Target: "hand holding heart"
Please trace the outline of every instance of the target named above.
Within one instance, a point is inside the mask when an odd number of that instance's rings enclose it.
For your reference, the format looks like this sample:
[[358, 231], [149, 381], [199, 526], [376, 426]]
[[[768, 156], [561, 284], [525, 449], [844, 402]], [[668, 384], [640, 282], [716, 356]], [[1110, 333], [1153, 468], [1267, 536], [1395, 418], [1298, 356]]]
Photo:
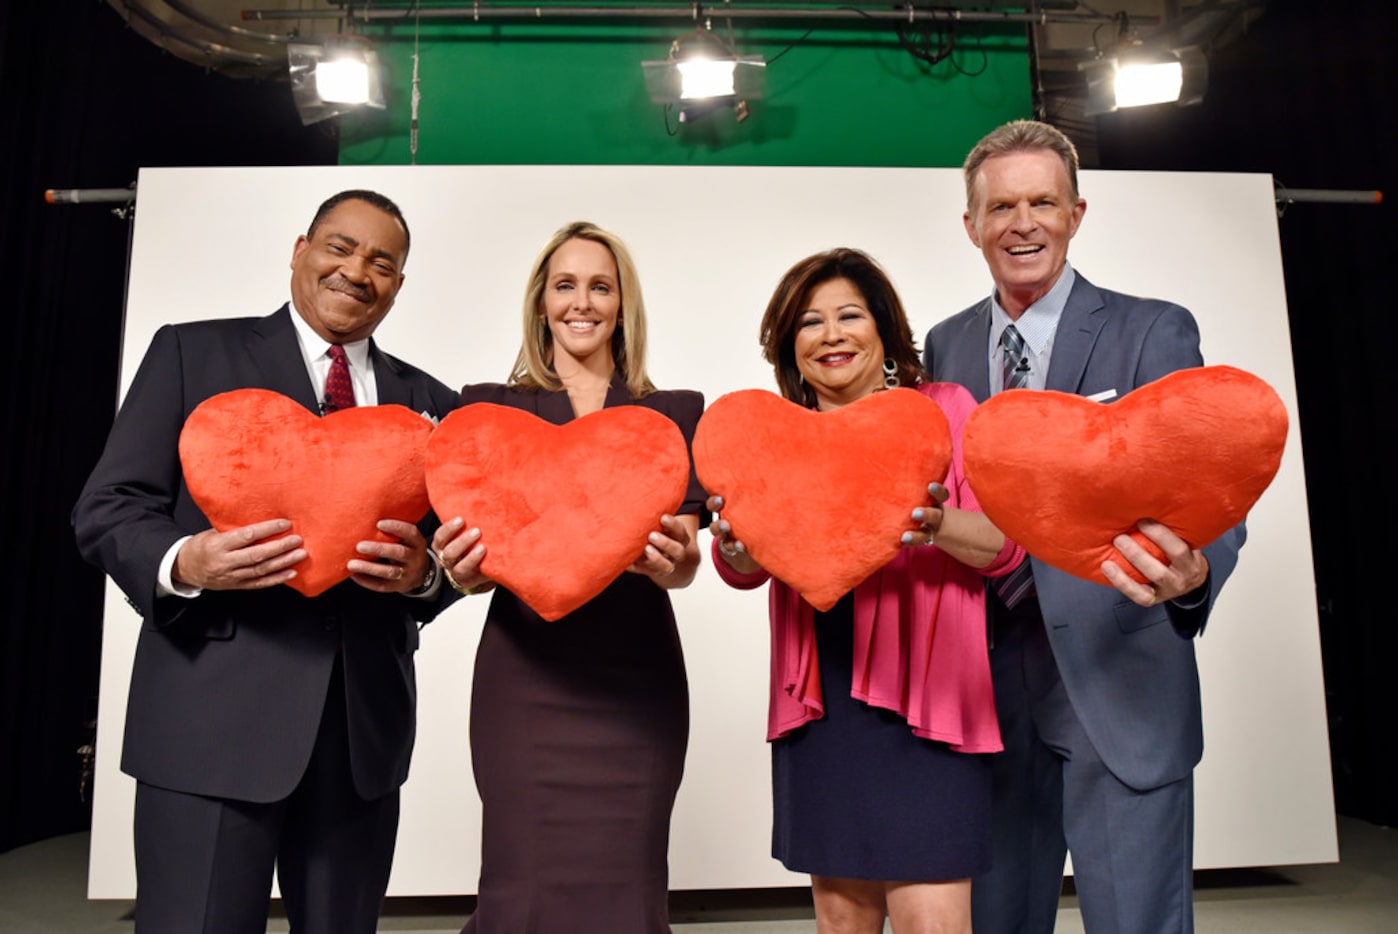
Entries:
[[673, 525], [688, 486], [689, 462], [684, 437], [674, 422], [653, 409], [628, 405], [599, 411], [556, 426], [520, 409], [483, 402], [459, 408], [441, 422], [427, 445], [427, 484], [437, 515], [452, 518], [434, 537], [434, 547], [453, 578], [464, 590], [498, 580], [547, 620], [556, 620], [584, 605], [628, 569], [659, 579], [670, 573], [687, 547], [687, 529]]
[[[1100, 570], [1107, 581], [1139, 605], [1147, 607], [1189, 594], [1204, 584], [1208, 578], [1209, 564], [1203, 552], [1192, 547], [1162, 523], [1151, 518], [1138, 521], [1133, 534], [1122, 533], [1112, 540], [1122, 558], [1103, 560]], [[1148, 550], [1132, 535], [1138, 534], [1158, 548]]]
[[[722, 499], [723, 517], [715, 524], [725, 555], [740, 573], [760, 566], [798, 591], [815, 608], [828, 611], [844, 594], [890, 560], [903, 544], [899, 536], [915, 524], [911, 512], [923, 506], [931, 522], [936, 501], [929, 496], [928, 481], [945, 479], [951, 460], [950, 432], [945, 415], [935, 402], [914, 390], [896, 389], [873, 394], [831, 412], [813, 412], [764, 390], [748, 390], [725, 395], [710, 406], [701, 419], [694, 440], [695, 469], [707, 491]], [[925, 542], [927, 529], [923, 525], [908, 544]]]
[[295, 565], [307, 557], [300, 535], [286, 534], [293, 526], [289, 520], [279, 518], [225, 530], [207, 529], [189, 538], [177, 553], [171, 573], [175, 584], [206, 590], [261, 589], [290, 581], [296, 576]]
[[1255, 376], [1231, 367], [1217, 366], [1178, 370], [1107, 405], [1062, 392], [1013, 390], [996, 395], [973, 412], [964, 431], [964, 464], [967, 477], [986, 515], [1038, 559], [1081, 578], [1114, 585], [1141, 604], [1181, 593], [1191, 580], [1201, 584], [1207, 569], [1197, 552], [1243, 519], [1278, 471], [1289, 425], [1285, 407], [1273, 389]]
[[351, 577], [363, 586], [385, 592], [407, 591], [421, 583], [426, 567], [425, 544], [414, 526], [429, 510], [422, 464], [432, 423], [402, 405], [353, 407], [320, 418], [289, 398], [268, 390], [244, 389], [212, 396], [194, 409], [187, 418], [178, 444], [188, 492], [214, 527], [185, 543], [175, 561], [175, 580], [208, 589], [259, 588], [284, 582], [310, 598]]

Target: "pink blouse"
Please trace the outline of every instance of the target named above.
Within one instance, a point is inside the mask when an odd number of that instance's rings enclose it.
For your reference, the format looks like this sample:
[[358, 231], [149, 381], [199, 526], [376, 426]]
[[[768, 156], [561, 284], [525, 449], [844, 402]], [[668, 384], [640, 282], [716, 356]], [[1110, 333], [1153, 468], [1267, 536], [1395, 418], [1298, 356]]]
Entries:
[[[907, 720], [915, 735], [944, 743], [960, 753], [1000, 752], [1002, 746], [995, 709], [987, 646], [985, 577], [1003, 576], [1024, 560], [1024, 549], [1008, 539], [995, 559], [984, 569], [970, 569], [934, 546], [908, 547], [854, 589], [854, 664], [850, 689], [853, 698], [894, 711]], [[780, 737], [825, 713], [814, 628], [814, 609], [786, 584], [773, 579], [769, 592], [771, 651], [768, 740]], [[966, 419], [975, 407], [974, 399], [962, 386], [946, 383], [924, 383], [916, 388], [941, 406], [950, 424], [953, 449], [946, 505], [978, 511], [978, 504], [963, 474], [961, 443]], [[719, 554], [714, 539], [712, 558], [721, 578], [738, 589], [752, 589], [771, 579], [765, 570], [739, 575]]]

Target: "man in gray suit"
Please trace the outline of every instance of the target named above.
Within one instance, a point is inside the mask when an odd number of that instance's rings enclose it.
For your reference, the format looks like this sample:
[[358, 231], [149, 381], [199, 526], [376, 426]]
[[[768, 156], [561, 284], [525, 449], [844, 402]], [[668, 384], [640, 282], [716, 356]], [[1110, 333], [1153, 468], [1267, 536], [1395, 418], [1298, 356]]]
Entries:
[[[307, 934], [372, 934], [388, 881], [399, 815], [399, 788], [407, 777], [415, 730], [414, 655], [419, 623], [433, 619], [452, 594], [441, 586], [421, 528], [388, 517], [376, 525], [391, 541], [375, 540], [367, 528], [348, 580], [311, 599], [283, 585], [308, 555], [287, 517], [267, 516], [254, 524], [222, 532], [212, 529], [184, 483], [178, 453], [180, 429], [193, 408], [212, 395], [243, 388], [269, 389], [290, 397], [312, 412], [343, 405], [401, 404], [431, 417], [443, 417], [456, 405], [456, 394], [425, 373], [380, 350], [370, 336], [394, 304], [409, 246], [408, 227], [396, 204], [377, 192], [351, 189], [326, 200], [292, 250], [290, 302], [269, 316], [194, 322], [160, 328], [133, 381], [103, 451], [74, 511], [75, 532], [83, 555], [111, 575], [143, 617], [131, 678], [121, 768], [137, 780], [134, 828], [138, 888], [135, 919], [137, 934], [251, 934], [265, 931], [274, 864], [292, 929]], [[236, 255], [236, 244], [221, 243], [222, 253]]]
[[[992, 668], [1005, 751], [994, 757], [993, 869], [973, 882], [973, 920], [977, 934], [1031, 934], [1053, 930], [1066, 853], [1070, 851], [1085, 929], [1092, 934], [1192, 931], [1193, 770], [1203, 754], [1201, 703], [1193, 643], [1234, 565], [1245, 534], [1240, 526], [1200, 551], [1148, 516], [1137, 527], [1164, 550], [1160, 561], [1123, 534], [1113, 544], [1149, 583], [1137, 583], [1110, 560], [1102, 568], [1114, 589], [1067, 575], [1030, 556], [1031, 576], [991, 592]], [[1069, 139], [1045, 124], [1019, 120], [990, 132], [969, 154], [964, 167], [967, 192], [966, 231], [985, 257], [995, 284], [993, 295], [931, 329], [925, 342], [925, 364], [934, 379], [963, 384], [981, 401], [1006, 388], [1052, 389], [1108, 402], [1174, 370], [1202, 365], [1197, 327], [1188, 310], [1167, 302], [1137, 298], [1094, 287], [1067, 263], [1067, 249], [1087, 210], [1077, 190], [1077, 155]]]

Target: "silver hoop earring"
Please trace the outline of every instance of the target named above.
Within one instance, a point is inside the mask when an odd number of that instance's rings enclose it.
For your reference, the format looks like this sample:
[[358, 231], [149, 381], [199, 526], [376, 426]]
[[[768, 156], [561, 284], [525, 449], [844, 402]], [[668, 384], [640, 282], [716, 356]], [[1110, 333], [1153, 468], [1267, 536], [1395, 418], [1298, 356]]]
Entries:
[[883, 364], [882, 368], [884, 375], [884, 385], [885, 389], [892, 389], [896, 388], [901, 384], [897, 374], [897, 363], [891, 358], [886, 358]]

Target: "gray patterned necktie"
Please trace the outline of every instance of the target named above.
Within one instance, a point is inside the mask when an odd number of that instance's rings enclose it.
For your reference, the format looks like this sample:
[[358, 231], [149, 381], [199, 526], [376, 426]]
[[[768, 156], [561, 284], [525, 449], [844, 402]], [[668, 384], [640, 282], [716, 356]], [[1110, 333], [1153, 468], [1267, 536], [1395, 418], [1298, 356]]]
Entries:
[[1002, 370], [1002, 386], [1004, 390], [1022, 388], [1027, 385], [1030, 373], [1029, 361], [1025, 341], [1013, 324], [1009, 324], [1001, 334], [1000, 344], [1003, 349]]
[[[1003, 350], [1002, 369], [1003, 380], [1002, 385], [1004, 390], [1024, 388], [1029, 380], [1030, 370], [1025, 341], [1012, 323], [1001, 333], [1000, 344]], [[993, 579], [990, 584], [1007, 608], [1012, 609], [1022, 600], [1035, 592], [1031, 564], [1027, 557], [1016, 569], [1003, 577]]]

